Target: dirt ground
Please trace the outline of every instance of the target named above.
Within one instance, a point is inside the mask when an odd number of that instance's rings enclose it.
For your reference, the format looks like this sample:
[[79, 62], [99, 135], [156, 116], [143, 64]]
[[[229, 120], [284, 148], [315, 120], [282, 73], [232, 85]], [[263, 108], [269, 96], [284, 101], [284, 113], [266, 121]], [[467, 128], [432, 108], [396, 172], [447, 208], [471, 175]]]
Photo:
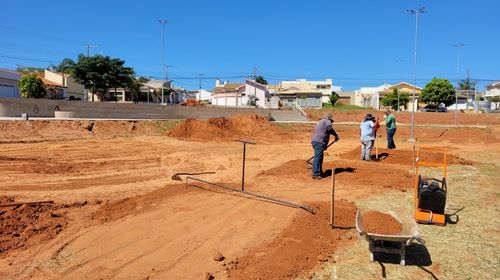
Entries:
[[[174, 122], [0, 121], [0, 204], [50, 200], [54, 203], [13, 206], [0, 206], [0, 279], [208, 279], [285, 279], [315, 276], [333, 263], [342, 264], [335, 256], [358, 244], [357, 232], [353, 228], [356, 209], [372, 198], [390, 193], [408, 197], [412, 192], [412, 143], [408, 142], [409, 128], [399, 127], [396, 136], [397, 150], [383, 149], [385, 137], [377, 139], [379, 161], [365, 162], [358, 160], [359, 144], [356, 126], [336, 126], [341, 139], [326, 152], [324, 170], [334, 169], [336, 182], [335, 221], [339, 227], [332, 230], [329, 224], [331, 173], [326, 172], [323, 180], [312, 180], [305, 161], [313, 154], [309, 143], [312, 125], [273, 125], [253, 116], [238, 116], [233, 119], [178, 123]], [[451, 168], [478, 168], [484, 165], [484, 157], [471, 157], [472, 144], [477, 144], [495, 159], [499, 156], [499, 117], [494, 121], [488, 116], [485, 129], [473, 128], [420, 128], [416, 129], [417, 145], [445, 146], [449, 148], [448, 162]], [[254, 193], [309, 206], [315, 214], [300, 209], [194, 181], [172, 181], [171, 176], [177, 172], [212, 171], [216, 173], [196, 177], [236, 189], [240, 189], [243, 146], [235, 138], [252, 139], [258, 143], [246, 147], [245, 190]], [[220, 128], [243, 123], [247, 129], [220, 134]], [[498, 206], [498, 196], [488, 197], [488, 203]], [[368, 279], [367, 274], [348, 279]], [[434, 259], [434, 267], [445, 262]], [[429, 154], [428, 158], [437, 159], [438, 155]]]

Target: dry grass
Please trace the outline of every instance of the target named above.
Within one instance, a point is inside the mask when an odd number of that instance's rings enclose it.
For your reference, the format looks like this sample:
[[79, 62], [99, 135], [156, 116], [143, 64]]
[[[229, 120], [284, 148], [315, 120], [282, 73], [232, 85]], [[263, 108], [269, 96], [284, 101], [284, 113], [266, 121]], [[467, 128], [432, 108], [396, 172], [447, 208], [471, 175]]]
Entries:
[[[457, 224], [448, 224], [444, 227], [428, 225], [419, 225], [421, 237], [426, 241], [425, 249], [429, 252], [426, 259], [424, 247], [412, 247], [407, 250], [407, 266], [404, 267], [396, 263], [371, 263], [369, 259], [368, 244], [364, 239], [358, 238], [354, 245], [337, 252], [336, 257], [338, 262], [329, 264], [314, 275], [312, 279], [500, 279], [499, 261], [500, 243], [500, 227], [498, 221], [500, 216], [499, 205], [500, 192], [498, 188], [500, 171], [498, 155], [484, 154], [476, 154], [472, 157], [466, 157], [481, 162], [474, 166], [451, 166], [448, 170], [449, 191], [447, 198], [447, 214], [452, 214], [458, 211], [452, 219], [460, 218]], [[413, 201], [413, 193], [392, 191], [369, 199], [357, 202], [359, 207], [382, 210], [397, 209], [411, 209]], [[421, 171], [425, 174], [442, 177], [442, 175], [434, 170]]]

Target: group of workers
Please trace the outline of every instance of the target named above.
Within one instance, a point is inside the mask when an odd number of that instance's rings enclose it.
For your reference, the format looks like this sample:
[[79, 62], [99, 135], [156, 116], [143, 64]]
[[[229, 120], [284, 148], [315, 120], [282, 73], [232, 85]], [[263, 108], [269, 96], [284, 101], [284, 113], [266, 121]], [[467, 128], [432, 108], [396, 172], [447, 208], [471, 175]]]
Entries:
[[[312, 179], [322, 179], [323, 175], [322, 164], [323, 164], [324, 152], [329, 146], [330, 135], [334, 135], [335, 139], [332, 143], [337, 141], [340, 139], [333, 127], [333, 123], [334, 121], [331, 113], [329, 113], [317, 123], [312, 135], [311, 143], [314, 150], [312, 173]], [[371, 150], [374, 145], [376, 138], [378, 129], [380, 128], [379, 118], [367, 113], [360, 125], [361, 156], [361, 160], [367, 161], [371, 161]], [[396, 149], [394, 141], [394, 135], [396, 131], [396, 119], [390, 110], [386, 110], [384, 116], [384, 120], [386, 128], [387, 138], [387, 149]]]

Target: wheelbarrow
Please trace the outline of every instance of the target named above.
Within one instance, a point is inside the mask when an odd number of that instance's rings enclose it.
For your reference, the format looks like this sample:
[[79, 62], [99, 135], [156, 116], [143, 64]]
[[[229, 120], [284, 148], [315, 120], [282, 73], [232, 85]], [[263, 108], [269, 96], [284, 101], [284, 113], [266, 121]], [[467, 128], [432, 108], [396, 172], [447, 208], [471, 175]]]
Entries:
[[398, 215], [394, 212], [390, 211], [387, 213], [400, 222], [402, 226], [402, 230], [399, 234], [389, 235], [366, 232], [363, 226], [362, 213], [365, 212], [358, 209], [356, 216], [356, 228], [360, 236], [365, 238], [369, 242], [370, 261], [375, 262], [374, 252], [380, 252], [392, 254], [400, 254], [400, 265], [404, 265], [406, 264], [405, 260], [406, 246], [410, 245], [413, 241], [417, 241], [422, 244], [426, 242], [419, 237], [419, 231], [415, 221], [411, 215]]

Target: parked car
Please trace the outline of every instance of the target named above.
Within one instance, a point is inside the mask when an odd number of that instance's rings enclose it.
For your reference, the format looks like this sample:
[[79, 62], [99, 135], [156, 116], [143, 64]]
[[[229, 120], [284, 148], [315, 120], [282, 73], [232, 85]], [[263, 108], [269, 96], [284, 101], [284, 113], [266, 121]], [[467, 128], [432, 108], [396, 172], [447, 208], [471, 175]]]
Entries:
[[447, 112], [447, 108], [441, 105], [427, 105], [420, 110], [423, 112]]
[[74, 96], [70, 96], [68, 97], [67, 97], [63, 100], [70, 101], [79, 101], [82, 99], [80, 98], [75, 98]]

